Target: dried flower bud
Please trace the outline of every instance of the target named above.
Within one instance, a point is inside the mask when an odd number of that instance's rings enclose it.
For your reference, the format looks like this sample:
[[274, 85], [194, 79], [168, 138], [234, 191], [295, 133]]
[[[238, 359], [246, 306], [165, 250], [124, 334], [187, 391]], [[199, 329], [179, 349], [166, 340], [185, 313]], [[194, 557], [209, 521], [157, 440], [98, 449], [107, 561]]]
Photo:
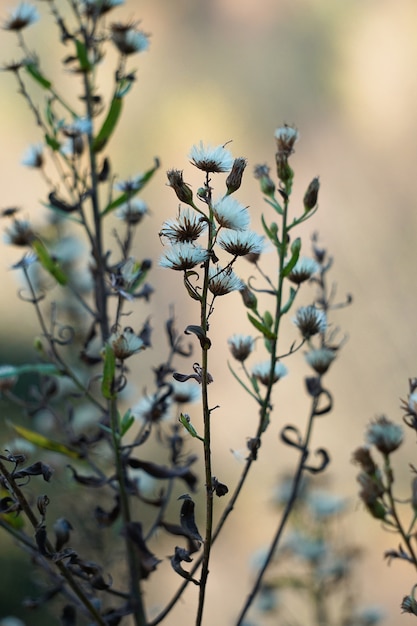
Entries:
[[392, 422], [384, 416], [381, 416], [374, 422], [369, 425], [366, 435], [367, 442], [372, 445], [374, 445], [383, 455], [388, 455], [397, 449], [401, 444], [403, 440], [403, 429], [398, 425]]
[[247, 164], [246, 158], [239, 157], [234, 160], [232, 168], [226, 180], [226, 184], [228, 192], [228, 195], [233, 193], [239, 189], [241, 185], [242, 177]]
[[371, 476], [375, 476], [379, 472], [378, 468], [371, 455], [369, 448], [363, 446], [356, 449], [353, 454], [352, 460], [360, 466], [364, 472]]
[[387, 513], [384, 504], [380, 498], [386, 492], [381, 480], [377, 480], [365, 473], [360, 473], [357, 479], [361, 486], [362, 487], [359, 493], [360, 497], [373, 517], [377, 519], [385, 519], [386, 513]]
[[310, 183], [304, 196], [304, 206], [305, 212], [312, 210], [316, 206], [318, 198], [318, 194], [320, 185], [319, 178], [315, 177]]
[[284, 124], [284, 126], [279, 128], [275, 130], [275, 137], [277, 145], [277, 153], [282, 157], [288, 158], [294, 151], [294, 145], [298, 139], [299, 135], [298, 130], [294, 127]]
[[186, 204], [193, 206], [193, 193], [189, 185], [183, 181], [183, 175], [182, 171], [173, 169], [167, 172], [167, 177], [169, 182], [169, 186], [173, 188], [176, 194], [178, 199]]
[[240, 290], [240, 291], [245, 307], [255, 311], [257, 310], [257, 299], [254, 293], [245, 285]]

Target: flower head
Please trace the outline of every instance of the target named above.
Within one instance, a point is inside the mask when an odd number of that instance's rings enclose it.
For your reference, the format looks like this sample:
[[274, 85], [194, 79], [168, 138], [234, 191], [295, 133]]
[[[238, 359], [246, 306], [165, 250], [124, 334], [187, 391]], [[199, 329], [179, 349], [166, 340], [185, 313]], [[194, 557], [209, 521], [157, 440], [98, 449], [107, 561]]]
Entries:
[[178, 404], [182, 404], [191, 403], [198, 401], [201, 397], [201, 389], [192, 383], [188, 382], [183, 382], [173, 381], [173, 392], [171, 397], [172, 401]]
[[226, 185], [228, 192], [228, 194], [232, 194], [240, 188], [244, 170], [245, 170], [247, 163], [247, 159], [240, 157], [234, 160], [232, 168], [226, 180]]
[[85, 14], [91, 17], [95, 18], [99, 16], [107, 13], [114, 8], [123, 4], [125, 0], [82, 0], [84, 6], [84, 10]]
[[324, 348], [313, 349], [306, 353], [305, 356], [307, 363], [320, 375], [324, 374], [328, 369], [333, 360], [337, 357], [335, 351], [329, 348], [323, 347]]
[[170, 407], [170, 403], [167, 399], [166, 395], [161, 397], [157, 393], [151, 396], [147, 395], [143, 396], [139, 402], [132, 407], [131, 411], [133, 416], [137, 419], [144, 422], [156, 423], [170, 416], [168, 413]]
[[5, 230], [4, 240], [6, 244], [10, 244], [18, 246], [26, 246], [30, 245], [35, 237], [34, 232], [29, 221], [25, 220], [14, 219], [11, 226]]
[[136, 335], [131, 327], [125, 327], [122, 332], [116, 331], [109, 337], [108, 342], [112, 349], [116, 358], [123, 360], [141, 351], [146, 347], [142, 339]]
[[209, 289], [214, 296], [218, 296], [225, 295], [233, 291], [237, 290], [239, 291], [243, 286], [242, 280], [229, 268], [222, 268], [218, 265], [214, 267], [209, 268], [209, 283], [208, 285]]
[[12, 12], [3, 24], [3, 28], [6, 30], [15, 31], [19, 31], [28, 26], [34, 23], [39, 19], [39, 15], [36, 7], [30, 4], [25, 2], [21, 2]]
[[253, 231], [244, 231], [228, 230], [222, 232], [218, 239], [218, 243], [220, 247], [229, 253], [235, 256], [244, 256], [250, 254], [254, 254], [259, 255], [264, 248], [264, 238]]
[[144, 174], [139, 174], [129, 178], [125, 180], [120, 181], [115, 184], [115, 188], [119, 191], [128, 195], [133, 195], [142, 188], [144, 181]]
[[316, 273], [319, 269], [319, 265], [314, 259], [305, 257], [300, 257], [297, 261], [295, 265], [288, 276], [289, 280], [295, 284], [300, 284], [310, 279], [312, 275]]
[[280, 156], [288, 158], [294, 151], [294, 145], [298, 139], [299, 134], [296, 128], [288, 125], [284, 123], [284, 126], [276, 129], [275, 133], [275, 137], [277, 145], [277, 151]]
[[169, 247], [160, 258], [159, 265], [163, 267], [180, 271], [183, 271], [191, 269], [204, 262], [209, 258], [209, 252], [201, 246], [195, 245], [189, 242], [177, 243]]
[[233, 165], [233, 158], [230, 152], [224, 146], [220, 145], [213, 147], [210, 144], [204, 145], [202, 141], [197, 145], [193, 145], [190, 151], [189, 156], [191, 163], [201, 170], [214, 173], [230, 171]]
[[148, 213], [148, 206], [144, 201], [140, 199], [133, 198], [119, 206], [115, 213], [116, 217], [130, 225], [135, 225], [140, 223], [145, 215]]
[[297, 310], [295, 318], [293, 320], [295, 324], [299, 329], [304, 339], [309, 339], [316, 334], [325, 332], [327, 325], [327, 321], [325, 313], [312, 305], [301, 307]]
[[142, 31], [137, 30], [134, 23], [128, 23], [124, 24], [119, 22], [111, 24], [110, 28], [111, 32], [111, 39], [121, 54], [128, 55], [148, 50], [149, 46], [149, 36]]
[[36, 144], [30, 146], [26, 151], [21, 161], [22, 165], [33, 168], [42, 168], [44, 164], [43, 148], [43, 144]]
[[254, 349], [254, 341], [253, 337], [245, 335], [239, 334], [233, 334], [228, 340], [229, 347], [232, 355], [237, 361], [244, 362]]
[[394, 451], [402, 444], [403, 438], [403, 430], [401, 426], [392, 422], [384, 416], [381, 416], [368, 426], [366, 435], [366, 439], [369, 444], [374, 445], [383, 454], [387, 455]]
[[193, 193], [189, 185], [183, 181], [183, 173], [179, 170], [173, 169], [168, 171], [167, 170], [167, 175], [169, 186], [173, 188], [176, 194], [178, 199], [186, 204], [192, 205], [193, 201]]
[[173, 243], [178, 243], [191, 242], [197, 240], [202, 233], [207, 228], [207, 223], [201, 215], [188, 208], [180, 210], [178, 217], [175, 219], [170, 219], [164, 222], [159, 235], [168, 239]]
[[220, 226], [234, 230], [244, 230], [248, 227], [250, 220], [248, 209], [241, 204], [231, 196], [227, 196], [216, 201], [213, 205], [213, 213]]
[[[254, 366], [252, 370], [252, 376], [264, 385], [268, 385], [270, 380], [271, 372], [271, 365], [269, 361], [265, 361]], [[273, 382], [277, 382], [279, 380], [283, 377], [287, 375], [288, 371], [285, 365], [281, 362], [277, 362], [274, 368], [272, 378], [273, 376]]]

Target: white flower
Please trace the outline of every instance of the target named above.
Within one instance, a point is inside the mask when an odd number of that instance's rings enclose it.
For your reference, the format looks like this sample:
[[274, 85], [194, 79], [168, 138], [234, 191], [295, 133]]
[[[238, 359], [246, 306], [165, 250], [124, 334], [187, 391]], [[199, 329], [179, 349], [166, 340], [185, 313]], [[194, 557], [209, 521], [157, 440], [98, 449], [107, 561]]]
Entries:
[[210, 144], [204, 145], [202, 141], [197, 145], [193, 145], [190, 151], [189, 156], [191, 163], [201, 170], [208, 172], [225, 172], [230, 171], [233, 165], [233, 158], [230, 152], [221, 145], [213, 147]]
[[35, 236], [31, 226], [30, 222], [26, 220], [21, 220], [15, 219], [10, 227], [5, 229], [4, 239], [4, 243], [19, 246], [26, 246], [30, 245], [33, 240]]
[[233, 271], [229, 268], [224, 269], [217, 265], [216, 267], [211, 267], [209, 270], [209, 283], [208, 285], [209, 289], [214, 296], [218, 296], [225, 295], [235, 290], [241, 290], [243, 286], [242, 282]]
[[319, 333], [323, 334], [327, 327], [327, 323], [326, 314], [312, 305], [301, 307], [297, 310], [296, 315], [293, 321], [300, 331], [303, 337], [307, 339]]
[[123, 4], [124, 4], [124, 0], [83, 0], [84, 10], [87, 15], [95, 17], [99, 15], [103, 15], [112, 9]]
[[25, 152], [22, 158], [21, 164], [28, 167], [35, 168], [42, 168], [44, 163], [43, 150], [43, 144], [38, 144], [30, 145]]
[[181, 271], [191, 269], [204, 262], [209, 258], [209, 252], [200, 246], [187, 242], [183, 243], [178, 243], [171, 246], [164, 253], [160, 258], [159, 265], [162, 267]]
[[245, 335], [239, 334], [233, 334], [228, 340], [229, 347], [232, 354], [235, 359], [241, 362], [245, 361], [248, 356], [250, 355], [254, 348], [254, 341], [253, 337]]
[[143, 174], [139, 174], [135, 176], [119, 182], [115, 184], [115, 188], [119, 191], [124, 192], [122, 193], [132, 194], [138, 191], [143, 186], [144, 176]]
[[193, 383], [187, 382], [181, 382], [175, 381], [172, 383], [173, 387], [173, 392], [171, 397], [172, 401], [178, 403], [176, 404], [181, 404], [197, 402], [201, 397], [201, 389]]
[[284, 124], [284, 126], [276, 129], [275, 133], [275, 137], [277, 144], [277, 150], [280, 155], [287, 157], [291, 155], [293, 151], [294, 144], [298, 140], [299, 134], [296, 128]]
[[149, 46], [149, 36], [142, 31], [136, 30], [134, 24], [113, 23], [110, 28], [111, 30], [111, 39], [120, 52], [125, 55], [128, 55], [148, 50]]
[[64, 133], [68, 136], [72, 137], [83, 134], [90, 134], [92, 131], [92, 122], [90, 118], [86, 117], [78, 117], [70, 124], [66, 124], [62, 129]]
[[131, 412], [135, 419], [144, 422], [156, 423], [169, 417], [168, 411], [170, 406], [169, 402], [165, 399], [161, 398], [156, 395], [149, 396], [145, 394], [137, 404], [132, 407]]
[[148, 212], [148, 206], [142, 199], [133, 198], [119, 206], [115, 213], [117, 218], [124, 221], [128, 224], [133, 225], [140, 223], [142, 219]]
[[213, 213], [217, 221], [222, 227], [239, 231], [244, 230], [248, 227], [250, 220], [248, 209], [241, 204], [231, 196], [227, 196], [216, 201], [213, 206]]
[[320, 375], [324, 374], [328, 369], [333, 360], [337, 357], [335, 351], [329, 348], [323, 347], [324, 348], [314, 349], [305, 354], [306, 362]]
[[355, 621], [357, 623], [361, 626], [374, 626], [380, 623], [385, 617], [385, 612], [378, 606], [368, 606], [356, 611], [354, 615]]
[[322, 489], [313, 489], [307, 496], [307, 503], [310, 509], [315, 516], [321, 519], [335, 515], [345, 510], [347, 505], [346, 499], [339, 495], [331, 493]]
[[244, 256], [248, 254], [260, 254], [264, 247], [264, 238], [253, 231], [244, 231], [228, 230], [223, 232], [222, 232], [218, 239], [218, 245], [227, 252], [235, 256]]
[[[270, 380], [271, 366], [270, 361], [264, 361], [266, 362], [259, 363], [254, 366], [252, 370], [252, 376], [264, 385], [268, 385]], [[275, 365], [273, 373], [273, 382], [277, 382], [279, 380], [283, 377], [287, 375], [288, 371], [285, 365], [278, 361]]]
[[326, 544], [323, 538], [317, 538], [311, 537], [299, 531], [296, 530], [289, 533], [282, 544], [282, 549], [288, 549], [292, 551], [294, 555], [298, 556], [303, 559], [308, 561], [313, 562], [323, 559], [327, 551]]
[[6, 30], [13, 30], [18, 31], [36, 22], [39, 18], [39, 14], [35, 6], [25, 2], [21, 2], [12, 12], [4, 23], [2, 27]]
[[401, 426], [392, 422], [384, 416], [381, 416], [368, 426], [366, 434], [366, 439], [369, 444], [374, 445], [382, 454], [387, 455], [394, 451], [402, 444], [403, 438], [403, 430]]
[[319, 265], [314, 259], [306, 257], [302, 257], [297, 260], [295, 265], [288, 276], [290, 281], [296, 284], [300, 284], [310, 279], [312, 275], [319, 271]]
[[145, 347], [143, 340], [135, 334], [131, 327], [125, 327], [122, 332], [116, 331], [109, 337], [108, 341], [117, 359], [123, 360], [138, 352], [142, 351]]
[[170, 219], [164, 222], [159, 235], [168, 239], [173, 243], [191, 242], [196, 240], [207, 227], [207, 223], [204, 218], [193, 210], [187, 208], [181, 211], [176, 219]]

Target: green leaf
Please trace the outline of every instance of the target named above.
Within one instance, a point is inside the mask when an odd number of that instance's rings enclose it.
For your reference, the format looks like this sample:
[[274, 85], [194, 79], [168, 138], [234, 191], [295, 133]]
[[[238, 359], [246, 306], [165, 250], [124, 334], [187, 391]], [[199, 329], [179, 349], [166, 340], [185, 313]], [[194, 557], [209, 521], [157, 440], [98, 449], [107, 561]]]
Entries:
[[81, 454], [75, 450], [70, 448], [65, 445], [50, 439], [36, 432], [21, 426], [11, 424], [14, 430], [22, 437], [28, 441], [41, 448], [62, 454], [71, 458], [77, 459], [82, 458]]
[[116, 366], [116, 362], [115, 355], [112, 348], [109, 344], [106, 344], [104, 348], [104, 362], [102, 384], [101, 388], [103, 396], [107, 399], [114, 399], [116, 396], [113, 389], [114, 383], [114, 378]]
[[134, 417], [131, 413], [130, 409], [128, 409], [121, 420], [120, 421], [120, 437], [123, 437], [128, 431], [131, 427], [135, 421]]
[[[239, 377], [228, 362], [228, 366], [229, 370], [240, 385], [244, 388], [246, 392], [254, 398], [258, 403], [262, 405], [262, 401], [261, 398], [252, 391], [250, 389]], [[259, 387], [255, 390], [259, 391]], [[253, 381], [251, 377], [251, 381], [253, 384]]]
[[179, 420], [184, 427], [193, 438], [197, 438], [198, 439], [204, 443], [204, 438], [200, 437], [195, 429], [189, 420], [189, 416], [185, 414], [181, 413], [179, 419]]
[[296, 238], [293, 242], [291, 246], [291, 251], [292, 255], [290, 259], [283, 269], [282, 272], [282, 276], [285, 277], [289, 275], [297, 262], [298, 261], [301, 249], [301, 238]]
[[281, 310], [281, 315], [285, 314], [288, 312], [292, 305], [294, 301], [297, 291], [295, 288], [291, 287], [290, 289], [290, 293], [288, 301], [286, 303]]
[[75, 39], [76, 51], [77, 57], [80, 64], [80, 68], [82, 72], [88, 72], [92, 70], [92, 66], [89, 60], [86, 45], [78, 39]]
[[151, 178], [160, 165], [159, 159], [155, 158], [154, 161], [154, 166], [143, 174], [139, 183], [135, 187], [135, 189], [128, 192], [124, 192], [117, 198], [107, 205], [107, 207], [102, 211], [102, 215], [109, 213], [135, 196], [138, 192], [142, 190]]
[[49, 89], [52, 87], [52, 83], [41, 73], [37, 64], [29, 62], [29, 63], [25, 64], [25, 68], [28, 73], [39, 85], [45, 89]]
[[93, 151], [97, 153], [101, 151], [106, 145], [115, 129], [122, 110], [122, 98], [116, 94], [112, 100], [106, 117], [99, 132], [98, 133], [93, 142]]
[[56, 376], [60, 376], [63, 374], [56, 367], [55, 365], [47, 363], [39, 363], [37, 364], [28, 364], [17, 366], [8, 366], [6, 371], [0, 373], [0, 379], [17, 376], [28, 373], [37, 373], [41, 375]]
[[61, 144], [57, 139], [46, 133], [45, 136], [45, 141], [48, 146], [54, 151], [60, 150]]
[[272, 314], [268, 311], [265, 311], [264, 315], [263, 316], [263, 320], [266, 326], [270, 329], [272, 328], [273, 324], [273, 318]]
[[36, 253], [39, 261], [46, 271], [50, 273], [60, 285], [67, 285], [67, 278], [65, 274], [59, 265], [57, 261], [52, 258], [49, 253], [42, 241], [39, 239], [35, 239], [32, 243], [32, 247]]
[[261, 332], [265, 338], [273, 340], [276, 338], [274, 333], [266, 326], [260, 321], [248, 313], [247, 315], [249, 320], [255, 328]]

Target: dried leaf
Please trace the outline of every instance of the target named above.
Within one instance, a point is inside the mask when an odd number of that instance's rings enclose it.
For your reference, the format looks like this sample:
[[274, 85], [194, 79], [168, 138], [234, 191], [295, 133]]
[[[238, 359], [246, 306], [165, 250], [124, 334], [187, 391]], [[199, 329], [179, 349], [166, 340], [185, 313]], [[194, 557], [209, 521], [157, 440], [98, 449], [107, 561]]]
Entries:
[[180, 576], [193, 583], [199, 585], [199, 581], [193, 578], [190, 573], [183, 569], [180, 562], [193, 562], [189, 555], [189, 552], [183, 548], [175, 547], [175, 554], [170, 558], [172, 567]]
[[48, 465], [40, 461], [39, 461], [29, 466], [13, 473], [13, 478], [18, 479], [25, 477], [30, 476], [42, 475], [45, 481], [49, 482], [51, 478], [53, 473], [53, 469]]
[[78, 474], [76, 470], [70, 465], [66, 466], [72, 471], [74, 480], [80, 484], [91, 487], [96, 487], [94, 488], [101, 487], [109, 482], [107, 478], [102, 478], [95, 476], [85, 476]]
[[156, 569], [157, 565], [161, 562], [147, 547], [143, 537], [142, 526], [140, 522], [131, 522], [125, 526], [127, 527], [125, 531], [130, 540], [133, 542], [137, 549], [140, 565], [140, 579], [147, 579], [150, 573]]
[[190, 471], [189, 466], [197, 460], [196, 457], [193, 456], [188, 459], [188, 463], [184, 466], [180, 466], [168, 467], [156, 464], [152, 462], [144, 461], [135, 458], [131, 458], [127, 461], [129, 466], [136, 469], [141, 469], [155, 478], [159, 479], [180, 478], [185, 481], [188, 487], [194, 492], [197, 481], [197, 476]]
[[180, 515], [180, 519], [181, 527], [186, 531], [188, 536], [202, 543], [203, 543], [203, 539], [200, 534], [196, 525], [194, 515], [195, 503], [187, 493], [179, 498], [184, 500], [181, 509]]

